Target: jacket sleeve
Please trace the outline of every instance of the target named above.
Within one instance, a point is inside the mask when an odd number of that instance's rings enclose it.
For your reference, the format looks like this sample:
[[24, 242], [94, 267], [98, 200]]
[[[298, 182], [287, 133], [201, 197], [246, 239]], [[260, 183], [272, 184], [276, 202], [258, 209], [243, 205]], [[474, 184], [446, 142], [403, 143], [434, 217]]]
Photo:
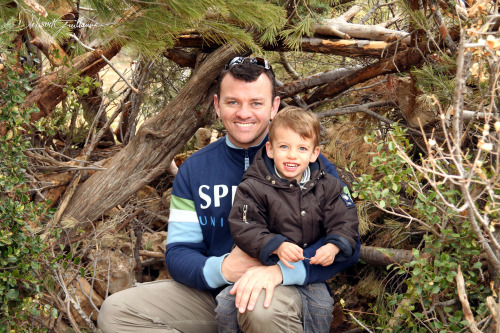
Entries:
[[216, 256], [209, 257], [206, 255], [207, 251], [202, 232], [190, 190], [187, 171], [181, 166], [174, 182], [170, 205], [170, 213], [166, 246], [166, 253], [165, 257], [168, 270], [174, 280], [199, 290], [215, 289], [230, 283], [223, 278], [220, 267], [225, 256], [215, 257]]
[[[360, 241], [358, 237], [353, 254], [350, 257], [343, 261], [339, 261], [335, 260], [333, 264], [328, 266], [315, 265], [311, 265], [308, 260], [304, 260], [293, 263], [294, 269], [289, 268], [280, 262], [278, 262], [282, 272], [283, 278], [283, 285], [304, 285], [314, 283], [324, 282], [353, 265], [359, 260], [360, 252]], [[309, 258], [315, 255], [316, 250], [324, 244], [324, 238], [320, 238], [318, 241], [304, 249], [304, 256]]]
[[326, 230], [326, 237], [323, 243], [332, 243], [338, 246], [341, 250], [334, 261], [344, 261], [353, 254], [358, 236], [358, 227], [359, 223], [356, 208], [353, 202], [347, 193], [344, 193], [339, 182], [331, 176], [327, 175], [329, 181], [324, 184], [328, 187], [323, 191], [326, 195], [324, 207], [324, 226]]
[[278, 263], [278, 256], [270, 253], [280, 246], [282, 242], [286, 241], [286, 237], [269, 231], [266, 221], [266, 212], [264, 203], [257, 198], [257, 193], [251, 185], [251, 181], [242, 181], [238, 187], [235, 196], [232, 209], [229, 216], [229, 225], [235, 244], [241, 249], [249, 255], [260, 260], [263, 265], [272, 265]]

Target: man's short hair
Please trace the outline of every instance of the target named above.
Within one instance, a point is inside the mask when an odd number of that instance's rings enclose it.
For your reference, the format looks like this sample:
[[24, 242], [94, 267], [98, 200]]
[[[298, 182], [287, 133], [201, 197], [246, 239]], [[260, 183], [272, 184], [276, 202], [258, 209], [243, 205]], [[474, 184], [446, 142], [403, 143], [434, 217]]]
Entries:
[[313, 139], [314, 146], [316, 147], [320, 145], [320, 125], [317, 116], [312, 112], [296, 106], [287, 106], [277, 113], [277, 114], [271, 122], [268, 137], [271, 144], [277, 128], [287, 128], [297, 133], [303, 138]]
[[217, 82], [216, 94], [220, 98], [220, 88], [223, 78], [229, 74], [234, 78], [240, 80], [247, 82], [253, 82], [257, 80], [263, 72], [265, 73], [271, 82], [272, 88], [272, 98], [276, 97], [276, 86], [274, 73], [271, 67], [267, 61], [261, 58], [241, 57], [236, 57], [228, 63], [221, 73]]

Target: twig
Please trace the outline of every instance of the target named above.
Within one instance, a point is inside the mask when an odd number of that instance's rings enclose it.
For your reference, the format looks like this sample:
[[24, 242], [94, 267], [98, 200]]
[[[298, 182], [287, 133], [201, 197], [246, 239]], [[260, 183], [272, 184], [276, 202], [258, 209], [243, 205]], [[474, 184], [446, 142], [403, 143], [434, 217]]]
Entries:
[[349, 314], [354, 321], [364, 329], [370, 333], [372, 333], [374, 332], [369, 329], [357, 319], [355, 318], [351, 312], [349, 312]]
[[140, 250], [139, 253], [140, 256], [142, 256], [154, 258], [164, 258], [165, 256], [165, 254], [160, 252], [149, 251], [147, 250]]
[[[140, 93], [139, 92], [123, 75], [105, 56], [101, 54], [101, 58], [115, 71], [130, 88], [130, 89], [136, 93]], [[95, 51], [95, 49], [91, 47], [84, 44], [76, 35], [72, 34], [70, 36], [78, 42], [85, 48], [91, 51]]]
[[61, 203], [58, 208], [52, 220], [47, 228], [47, 230], [51, 230], [54, 226], [58, 224], [63, 214], [75, 192], [81, 177], [81, 172], [77, 171], [74, 176], [65, 193]]
[[143, 212], [144, 210], [143, 208], [139, 208], [133, 213], [116, 229], [111, 231], [111, 233], [117, 233], [121, 231], [126, 226], [139, 214]]
[[[379, 107], [395, 105], [393, 101], [379, 101], [377, 102], [367, 103], [365, 104], [351, 105], [343, 107], [344, 108], [333, 109], [317, 113], [318, 118], [322, 118], [326, 117], [356, 113], [362, 112], [375, 118], [387, 124], [392, 125], [396, 125], [397, 123], [386, 118], [369, 109], [369, 108], [374, 107]], [[405, 127], [409, 133], [420, 136], [424, 136], [426, 135], [417, 130], [415, 130], [400, 123], [399, 126]], [[440, 141], [443, 139], [436, 138], [435, 137], [436, 141]]]

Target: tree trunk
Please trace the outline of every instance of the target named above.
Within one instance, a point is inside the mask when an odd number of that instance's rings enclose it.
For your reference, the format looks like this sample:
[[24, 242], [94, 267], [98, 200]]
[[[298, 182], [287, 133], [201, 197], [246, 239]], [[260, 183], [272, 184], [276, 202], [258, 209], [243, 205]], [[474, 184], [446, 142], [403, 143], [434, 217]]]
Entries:
[[210, 107], [213, 101], [214, 83], [224, 65], [237, 54], [234, 48], [222, 47], [210, 54], [195, 72], [184, 88], [168, 105], [165, 109], [155, 116], [149, 119], [142, 125], [137, 134], [129, 144], [115, 156], [108, 160], [102, 165], [108, 170], [98, 172], [89, 178], [75, 193], [64, 214], [65, 218], [72, 218], [80, 222], [87, 222], [95, 220], [108, 210], [125, 201], [134, 193], [164, 172], [169, 166], [174, 156], [185, 144], [198, 128], [212, 122], [215, 116]]

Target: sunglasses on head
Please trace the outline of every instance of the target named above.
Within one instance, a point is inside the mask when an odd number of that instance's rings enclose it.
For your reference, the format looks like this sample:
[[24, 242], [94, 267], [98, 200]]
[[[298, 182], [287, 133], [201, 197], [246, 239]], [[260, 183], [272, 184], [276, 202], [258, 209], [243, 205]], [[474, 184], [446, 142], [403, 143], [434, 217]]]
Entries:
[[246, 60], [247, 62], [261, 66], [268, 70], [272, 71], [271, 65], [265, 59], [258, 57], [252, 58], [254, 57], [234, 57], [227, 65], [226, 63], [225, 70], [226, 70], [230, 68], [235, 65], [241, 64], [242, 63]]

